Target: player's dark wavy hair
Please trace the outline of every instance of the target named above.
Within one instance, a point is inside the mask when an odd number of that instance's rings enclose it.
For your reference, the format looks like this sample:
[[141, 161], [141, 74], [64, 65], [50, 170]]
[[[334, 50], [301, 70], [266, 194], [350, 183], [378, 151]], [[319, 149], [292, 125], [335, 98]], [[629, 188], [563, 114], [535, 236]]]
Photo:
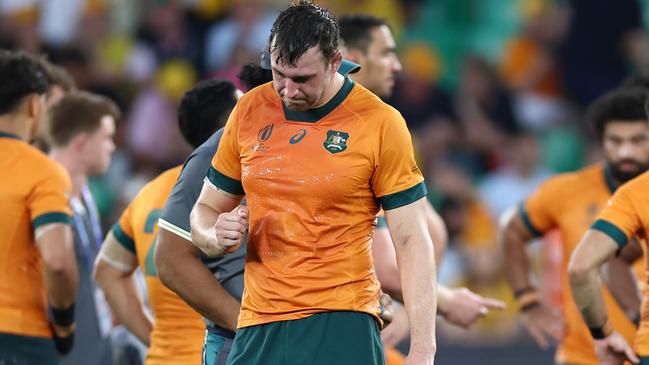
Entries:
[[269, 42], [272, 46], [271, 53], [278, 52], [276, 61], [293, 65], [310, 48], [318, 45], [328, 63], [339, 48], [340, 29], [335, 19], [328, 11], [309, 1], [302, 0], [291, 5], [280, 13], [272, 27]]
[[272, 81], [272, 71], [254, 63], [250, 63], [243, 66], [237, 76], [243, 85], [249, 90], [266, 83]]
[[204, 80], [197, 84], [183, 96], [177, 114], [180, 131], [189, 144], [195, 148], [199, 146], [207, 140], [215, 131], [224, 126], [229, 116], [237, 101], [236, 94], [236, 88], [231, 82], [224, 80]]
[[590, 107], [587, 113], [587, 118], [590, 122], [598, 138], [601, 140], [604, 134], [605, 129], [608, 124], [615, 121], [637, 121], [647, 123], [647, 109], [646, 102], [649, 95], [649, 91], [645, 89], [637, 87], [628, 87], [614, 90], [607, 93], [596, 100]]
[[388, 25], [384, 19], [368, 14], [349, 14], [339, 17], [338, 22], [340, 29], [341, 38], [345, 46], [349, 49], [357, 49], [365, 53], [372, 41], [371, 31], [377, 27]]
[[47, 71], [43, 67], [42, 61], [35, 56], [20, 52], [4, 50], [0, 49], [0, 91], [0, 115], [12, 112], [23, 99], [26, 95], [37, 94], [41, 95], [46, 93], [49, 87]]

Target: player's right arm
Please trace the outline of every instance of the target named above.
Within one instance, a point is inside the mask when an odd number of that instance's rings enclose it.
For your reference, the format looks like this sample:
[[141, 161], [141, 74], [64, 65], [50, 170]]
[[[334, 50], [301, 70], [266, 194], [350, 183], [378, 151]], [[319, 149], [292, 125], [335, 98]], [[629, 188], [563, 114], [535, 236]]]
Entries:
[[[512, 289], [522, 312], [522, 321], [530, 334], [538, 345], [545, 350], [549, 346], [549, 338], [561, 340], [563, 329], [563, 322], [559, 313], [543, 304], [531, 280], [531, 271], [530, 262], [527, 251], [527, 245], [535, 236], [540, 234], [531, 224], [526, 213], [521, 211], [523, 204], [519, 207], [513, 207], [503, 214], [499, 230], [499, 236], [500, 244], [504, 251], [504, 267], [507, 281]], [[539, 200], [534, 195], [531, 199]]]
[[216, 153], [213, 158], [199, 196], [190, 214], [191, 238], [193, 244], [210, 257], [217, 257], [230, 252], [234, 252], [241, 244], [246, 232], [248, 223], [248, 212], [247, 207], [239, 205], [245, 193], [241, 181], [241, 167], [238, 138], [239, 112], [239, 104], [237, 104], [231, 113], [225, 128]]
[[66, 224], [54, 223], [38, 227], [35, 232], [36, 242], [44, 264], [43, 276], [49, 305], [50, 318], [54, 341], [58, 352], [64, 356], [72, 350], [75, 327], [74, 314], [78, 281], [78, 275], [74, 247], [74, 240], [71, 226]]
[[226, 253], [237, 251], [240, 246], [247, 230], [248, 220], [248, 209], [244, 206], [239, 206], [242, 197], [229, 193], [214, 186], [210, 181], [205, 181], [199, 197], [190, 215], [191, 237], [193, 244], [209, 257], [219, 257]]
[[[150, 336], [153, 326], [152, 320], [148, 317], [140, 300], [134, 280], [133, 274], [138, 265], [135, 253], [126, 246], [134, 248], [133, 241], [122, 233], [118, 239], [112, 230], [106, 237], [96, 260], [93, 276], [97, 283], [104, 293], [107, 301], [118, 320], [145, 345], [150, 346]], [[126, 242], [121, 243], [120, 239]]]
[[53, 338], [57, 351], [64, 356], [72, 350], [75, 327], [74, 310], [78, 281], [77, 265], [74, 247], [74, 239], [68, 197], [72, 185], [67, 174], [61, 166], [50, 161], [40, 172], [45, 178], [36, 185], [27, 199], [27, 205], [31, 215], [36, 246], [41, 256], [43, 263], [43, 274]]

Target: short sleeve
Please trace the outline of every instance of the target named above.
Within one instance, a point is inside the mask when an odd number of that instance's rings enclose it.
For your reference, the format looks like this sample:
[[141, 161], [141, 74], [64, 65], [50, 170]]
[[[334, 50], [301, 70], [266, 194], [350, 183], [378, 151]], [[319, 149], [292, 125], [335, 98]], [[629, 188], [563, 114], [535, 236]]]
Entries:
[[415, 161], [413, 146], [410, 134], [406, 126], [405, 121], [395, 109], [389, 113], [389, 119], [383, 121], [382, 128], [380, 129], [378, 157], [372, 181], [372, 188], [381, 205], [384, 210], [394, 209], [411, 203], [427, 195], [427, 191], [422, 174]]
[[548, 206], [552, 206], [556, 200], [552, 193], [552, 179], [543, 184], [536, 190], [524, 201], [519, 206], [519, 214], [527, 229], [535, 236], [541, 236], [546, 232], [552, 229], [555, 224], [552, 215], [552, 209]]
[[225, 128], [217, 151], [212, 160], [211, 165], [207, 173], [207, 178], [213, 185], [222, 190], [235, 195], [244, 195], [244, 191], [241, 182], [241, 168], [239, 147], [238, 140], [239, 116], [238, 108], [240, 107], [238, 103], [231, 113]]
[[627, 244], [629, 238], [634, 236], [642, 227], [642, 223], [636, 209], [628, 185], [618, 190], [609, 201], [606, 207], [604, 208], [591, 228], [603, 232], [613, 239], [617, 243], [620, 248]]
[[44, 170], [44, 178], [37, 183], [34, 187], [28, 198], [27, 204], [29, 209], [33, 230], [41, 226], [53, 223], [57, 223], [72, 224], [71, 211], [69, 205], [69, 200], [71, 188], [71, 183], [69, 178], [63, 167], [51, 161], [47, 161], [51, 163]]
[[214, 155], [223, 131], [224, 130], [220, 130], [208, 140], [209, 145], [202, 145], [192, 154], [186, 162], [174, 187], [166, 203], [158, 223], [160, 227], [178, 235], [191, 242], [190, 234], [191, 230], [189, 217], [192, 209], [199, 197], [203, 184], [203, 180], [206, 173], [210, 168], [212, 159]]
[[133, 217], [132, 215], [134, 200], [125, 210], [122, 214], [117, 223], [114, 224], [112, 228], [112, 232], [114, 236], [121, 245], [129, 251], [136, 254], [136, 249], [134, 240], [134, 236]]

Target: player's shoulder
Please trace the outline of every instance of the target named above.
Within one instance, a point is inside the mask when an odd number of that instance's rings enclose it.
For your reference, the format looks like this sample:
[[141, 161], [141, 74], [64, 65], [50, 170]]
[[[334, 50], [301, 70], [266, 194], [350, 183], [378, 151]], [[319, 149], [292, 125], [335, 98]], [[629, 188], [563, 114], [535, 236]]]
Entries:
[[353, 89], [345, 103], [345, 106], [354, 113], [358, 114], [362, 118], [373, 123], [405, 123], [405, 122], [401, 114], [397, 109], [386, 103], [380, 98], [369, 90], [356, 82]]
[[33, 146], [23, 143], [21, 143], [19, 147], [21, 149], [20, 153], [21, 157], [21, 166], [30, 170], [30, 175], [40, 179], [45, 179], [51, 181], [52, 179], [56, 179], [65, 183], [66, 184], [71, 184], [69, 176], [64, 167], [58, 162], [52, 159], [44, 153]]
[[605, 179], [604, 174], [604, 167], [600, 164], [596, 164], [587, 166], [575, 171], [568, 172], [557, 174], [547, 179], [539, 188], [555, 194], [562, 194], [569, 195], [577, 192], [581, 192], [592, 187], [594, 183], [601, 181], [603, 184]]
[[278, 103], [279, 99], [274, 89], [272, 82], [266, 83], [256, 87], [247, 92], [240, 97], [237, 103], [237, 108], [240, 114], [246, 114], [256, 110], [262, 105], [270, 103]]
[[619, 190], [627, 193], [640, 194], [645, 197], [649, 197], [648, 189], [649, 185], [649, 171], [646, 171], [633, 179], [629, 181], [620, 187]]
[[168, 195], [168, 193], [174, 186], [181, 171], [182, 166], [181, 165], [166, 170], [149, 182], [144, 185], [133, 201], [136, 202], [154, 197], [158, 197], [162, 195]]

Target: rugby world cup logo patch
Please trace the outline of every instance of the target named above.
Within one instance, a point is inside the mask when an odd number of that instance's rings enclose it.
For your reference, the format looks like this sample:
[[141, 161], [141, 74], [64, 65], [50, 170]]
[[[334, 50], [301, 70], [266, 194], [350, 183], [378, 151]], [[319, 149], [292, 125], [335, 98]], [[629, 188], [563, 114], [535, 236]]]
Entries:
[[274, 123], [273, 123], [266, 126], [259, 130], [258, 135], [258, 140], [259, 142], [263, 142], [269, 139], [272, 134], [274, 127]]
[[329, 130], [326, 137], [325, 141], [323, 142], [323, 146], [329, 153], [334, 154], [342, 152], [347, 149], [347, 142], [349, 138], [349, 134], [341, 131]]

